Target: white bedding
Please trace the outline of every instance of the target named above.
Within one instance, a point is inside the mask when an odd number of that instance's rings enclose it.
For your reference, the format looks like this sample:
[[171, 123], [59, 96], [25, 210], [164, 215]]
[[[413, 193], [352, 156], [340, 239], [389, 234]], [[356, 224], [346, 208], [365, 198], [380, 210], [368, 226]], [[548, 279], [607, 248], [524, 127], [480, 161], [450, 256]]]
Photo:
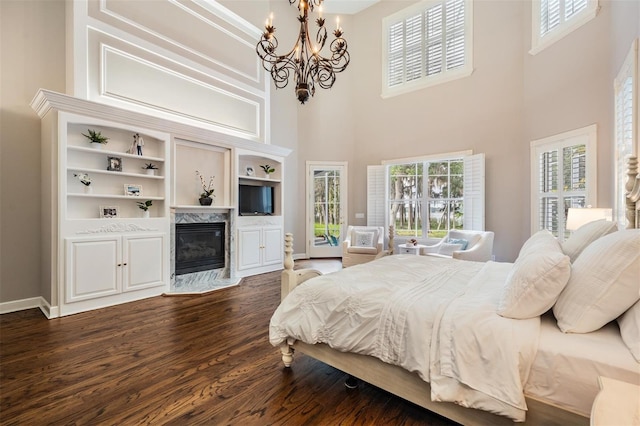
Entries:
[[591, 411], [591, 407], [596, 395], [600, 391], [597, 379], [599, 375], [640, 385], [640, 365], [635, 360], [622, 340], [617, 324], [613, 322], [594, 332], [583, 334], [562, 333], [558, 327], [555, 319], [550, 313], [542, 317], [538, 350], [525, 389], [525, 395], [544, 401], [551, 401], [556, 405], [576, 412], [588, 417]]
[[288, 295], [273, 315], [270, 326], [270, 341], [275, 347], [292, 338], [309, 344], [324, 343], [335, 349], [369, 355], [416, 373], [432, 384], [432, 399], [455, 402], [467, 406], [484, 409], [522, 421], [526, 410], [522, 389], [535, 354], [540, 319], [516, 320], [500, 317], [495, 313], [500, 291], [511, 265], [492, 262], [482, 263], [408, 255], [396, 255], [348, 268], [337, 273], [324, 275], [305, 282]]

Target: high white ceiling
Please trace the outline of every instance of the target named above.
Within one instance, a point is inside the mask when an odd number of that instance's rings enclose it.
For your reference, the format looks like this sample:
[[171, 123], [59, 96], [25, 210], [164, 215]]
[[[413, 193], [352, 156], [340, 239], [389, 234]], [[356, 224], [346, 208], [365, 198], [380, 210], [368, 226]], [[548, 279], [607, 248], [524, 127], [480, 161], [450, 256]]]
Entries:
[[323, 12], [331, 14], [355, 14], [380, 1], [381, 0], [324, 0], [323, 5]]

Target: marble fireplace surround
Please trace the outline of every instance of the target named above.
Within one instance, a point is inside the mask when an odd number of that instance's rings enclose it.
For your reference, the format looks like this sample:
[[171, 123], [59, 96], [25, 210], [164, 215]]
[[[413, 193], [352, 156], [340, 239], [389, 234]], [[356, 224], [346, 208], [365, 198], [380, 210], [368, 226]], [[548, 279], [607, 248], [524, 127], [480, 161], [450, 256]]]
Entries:
[[[241, 279], [235, 277], [235, 229], [234, 216], [229, 209], [210, 209], [197, 211], [180, 209], [171, 209], [170, 245], [170, 287], [169, 294], [198, 294], [239, 284]], [[221, 268], [179, 275], [175, 275], [175, 254], [176, 246], [175, 233], [176, 225], [184, 223], [225, 223], [225, 266]]]

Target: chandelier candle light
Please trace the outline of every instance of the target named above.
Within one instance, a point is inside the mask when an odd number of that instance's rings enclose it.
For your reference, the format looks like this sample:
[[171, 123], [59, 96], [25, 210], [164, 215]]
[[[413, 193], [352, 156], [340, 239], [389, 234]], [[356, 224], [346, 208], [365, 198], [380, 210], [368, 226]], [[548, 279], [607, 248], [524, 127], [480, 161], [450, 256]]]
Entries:
[[[327, 30], [325, 26], [325, 20], [322, 16], [322, 0], [288, 0], [291, 5], [298, 2], [300, 28], [297, 40], [292, 49], [284, 55], [277, 55], [278, 42], [273, 24], [273, 15], [266, 21], [265, 30], [256, 47], [256, 51], [262, 62], [264, 69], [269, 71], [277, 89], [287, 87], [291, 73], [295, 76], [295, 90], [297, 99], [303, 104], [315, 93], [315, 85], [318, 84], [321, 88], [328, 89], [332, 87], [336, 78], [336, 74], [345, 70], [350, 61], [350, 56], [347, 50], [347, 43], [343, 37], [343, 32], [339, 25], [338, 17], [334, 34], [335, 38], [329, 46], [331, 55], [328, 59], [320, 55], [327, 38]], [[319, 14], [316, 23], [318, 27], [314, 43], [309, 37], [308, 18], [309, 11], [313, 12], [314, 7], [318, 7]]]

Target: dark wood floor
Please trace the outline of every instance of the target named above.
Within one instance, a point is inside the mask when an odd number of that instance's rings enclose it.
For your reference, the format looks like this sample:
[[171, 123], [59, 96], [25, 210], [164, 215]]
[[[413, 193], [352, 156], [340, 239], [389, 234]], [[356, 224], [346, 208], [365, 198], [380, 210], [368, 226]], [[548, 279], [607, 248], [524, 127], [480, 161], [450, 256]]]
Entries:
[[370, 425], [451, 425], [448, 421], [363, 382], [355, 391], [343, 387], [345, 376], [341, 372], [303, 355], [298, 355], [291, 369], [282, 367], [279, 351], [268, 343], [268, 322], [279, 301], [279, 271], [245, 279], [239, 286], [213, 292], [203, 296], [159, 297], [51, 320], [35, 309], [0, 315], [0, 425], [94, 425], [103, 424], [134, 425], [140, 424], [211, 425], [338, 425], [349, 424]]

